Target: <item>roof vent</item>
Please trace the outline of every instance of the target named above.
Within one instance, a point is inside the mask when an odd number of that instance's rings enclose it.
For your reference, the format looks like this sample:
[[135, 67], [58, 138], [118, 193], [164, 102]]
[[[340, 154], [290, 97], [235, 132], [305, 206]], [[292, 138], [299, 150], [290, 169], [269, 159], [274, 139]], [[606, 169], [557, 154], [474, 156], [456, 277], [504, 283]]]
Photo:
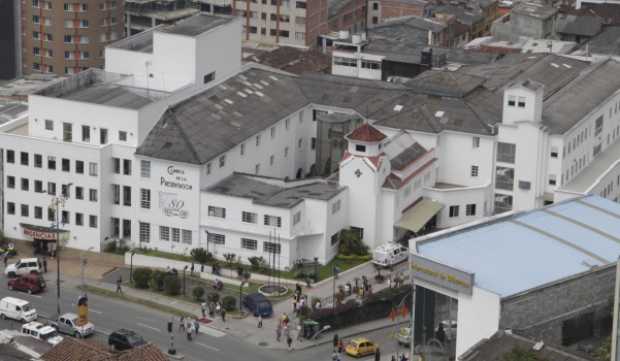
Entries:
[[550, 63], [551, 66], [555, 68], [559, 68], [559, 65], [555, 63]]
[[435, 112], [435, 117], [440, 118], [444, 116], [445, 112], [441, 110]]
[[265, 86], [269, 86], [269, 83], [267, 81], [261, 80], [260, 79], [260, 83]]
[[240, 91], [237, 92], [237, 93], [240, 97], [245, 98], [247, 97], [247, 95]]
[[393, 110], [397, 112], [399, 112], [403, 109], [403, 105], [398, 104], [394, 106]]
[[564, 63], [562, 64], [565, 68], [570, 69], [573, 67], [565, 63]]
[[231, 105], [235, 103], [231, 100], [226, 98], [227, 99], [224, 99], [225, 102]]
[[535, 343], [532, 348], [534, 351], [538, 351], [542, 350], [543, 346], [544, 348], [544, 342], [542, 341], [538, 341], [540, 342]]
[[276, 77], [272, 75], [270, 75], [269, 78], [275, 81], [276, 81], [280, 80]]
[[258, 89], [263, 89], [263, 87], [258, 83], [254, 83], [254, 86]]
[[264, 95], [263, 93], [259, 91], [255, 91], [255, 94], [260, 97], [263, 97]]

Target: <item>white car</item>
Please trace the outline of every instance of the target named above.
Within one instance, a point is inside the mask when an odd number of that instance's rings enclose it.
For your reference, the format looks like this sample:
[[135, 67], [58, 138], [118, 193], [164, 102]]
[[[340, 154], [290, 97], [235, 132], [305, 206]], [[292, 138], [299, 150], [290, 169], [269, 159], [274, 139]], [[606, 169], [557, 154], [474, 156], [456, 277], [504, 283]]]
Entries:
[[34, 258], [28, 258], [26, 259], [21, 259], [16, 263], [8, 265], [5, 270], [5, 275], [9, 276], [14, 277], [18, 275], [25, 275], [33, 273], [40, 273], [40, 269], [38, 259]]
[[26, 322], [30, 322], [36, 320], [38, 316], [36, 309], [32, 308], [28, 301], [12, 297], [5, 297], [0, 300], [0, 318], [4, 319], [7, 318]]
[[373, 257], [372, 262], [377, 265], [385, 267], [395, 265], [408, 259], [409, 252], [407, 248], [400, 245], [392, 242], [388, 242], [376, 248], [373, 253]]
[[54, 346], [60, 343], [63, 339], [63, 337], [59, 335], [56, 329], [50, 326], [42, 324], [41, 322], [33, 321], [23, 325], [21, 330], [22, 334], [28, 335], [39, 340], [44, 341]]

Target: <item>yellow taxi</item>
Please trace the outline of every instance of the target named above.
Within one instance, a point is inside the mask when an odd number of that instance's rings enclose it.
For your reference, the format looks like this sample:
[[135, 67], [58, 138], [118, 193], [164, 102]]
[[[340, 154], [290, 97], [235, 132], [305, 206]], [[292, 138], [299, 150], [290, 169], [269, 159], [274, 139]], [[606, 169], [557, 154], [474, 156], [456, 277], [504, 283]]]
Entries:
[[356, 338], [351, 341], [345, 348], [345, 352], [349, 355], [355, 357], [360, 357], [376, 353], [376, 350], [379, 346], [366, 338], [360, 337], [361, 338]]

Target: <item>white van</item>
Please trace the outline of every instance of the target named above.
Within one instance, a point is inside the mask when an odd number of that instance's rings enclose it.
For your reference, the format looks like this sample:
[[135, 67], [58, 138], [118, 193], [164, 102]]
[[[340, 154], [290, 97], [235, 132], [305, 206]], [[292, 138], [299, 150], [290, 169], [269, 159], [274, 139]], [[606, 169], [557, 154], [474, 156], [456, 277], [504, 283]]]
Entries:
[[30, 336], [39, 340], [44, 341], [54, 346], [60, 343], [63, 339], [63, 337], [59, 335], [56, 329], [50, 326], [42, 324], [41, 322], [33, 321], [23, 325], [21, 330], [22, 334]]
[[408, 259], [408, 249], [396, 243], [388, 242], [382, 245], [381, 245], [374, 250], [373, 254], [373, 258], [372, 262], [377, 265], [385, 267], [397, 264], [404, 261]]
[[40, 273], [39, 263], [37, 258], [29, 258], [25, 259], [21, 259], [16, 263], [8, 265], [5, 270], [5, 275], [9, 276], [14, 277], [18, 275], [25, 275], [33, 273]]
[[4, 319], [9, 318], [17, 320], [26, 322], [30, 322], [36, 320], [38, 316], [36, 309], [32, 308], [29, 302], [24, 300], [12, 297], [5, 297], [0, 300], [0, 318]]

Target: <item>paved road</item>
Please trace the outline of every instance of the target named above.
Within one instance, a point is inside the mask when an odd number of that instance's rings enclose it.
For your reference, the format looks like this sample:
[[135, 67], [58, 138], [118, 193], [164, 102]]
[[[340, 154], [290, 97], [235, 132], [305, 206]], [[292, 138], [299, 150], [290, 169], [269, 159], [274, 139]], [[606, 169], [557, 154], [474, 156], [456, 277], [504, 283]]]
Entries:
[[[131, 303], [89, 294], [90, 318], [97, 330], [105, 334], [109, 333], [118, 328], [128, 328], [134, 330], [143, 336], [146, 340], [154, 343], [164, 350], [168, 349], [170, 338], [166, 328], [167, 322], [172, 316], [155, 310]], [[205, 327], [201, 327], [201, 333], [192, 341], [187, 341], [182, 333], [176, 332], [175, 326], [175, 344], [177, 351], [185, 355], [185, 360], [192, 361], [201, 361], [207, 359], [211, 361], [247, 361], [251, 360], [264, 361], [285, 358], [285, 352], [271, 351], [250, 344], [219, 331]], [[5, 276], [0, 276], [0, 297], [4, 297], [9, 295], [28, 300], [38, 311], [41, 316], [48, 318], [56, 314], [56, 284], [54, 275], [48, 274], [46, 278], [49, 289], [41, 295], [30, 295], [13, 291], [9, 291], [6, 287], [6, 280]], [[72, 287], [63, 287], [61, 294], [61, 312], [77, 312], [74, 304], [80, 292]], [[4, 327], [12, 327], [16, 329], [20, 327], [17, 322], [3, 321], [0, 325]], [[98, 337], [105, 341], [105, 335], [99, 335]]]

